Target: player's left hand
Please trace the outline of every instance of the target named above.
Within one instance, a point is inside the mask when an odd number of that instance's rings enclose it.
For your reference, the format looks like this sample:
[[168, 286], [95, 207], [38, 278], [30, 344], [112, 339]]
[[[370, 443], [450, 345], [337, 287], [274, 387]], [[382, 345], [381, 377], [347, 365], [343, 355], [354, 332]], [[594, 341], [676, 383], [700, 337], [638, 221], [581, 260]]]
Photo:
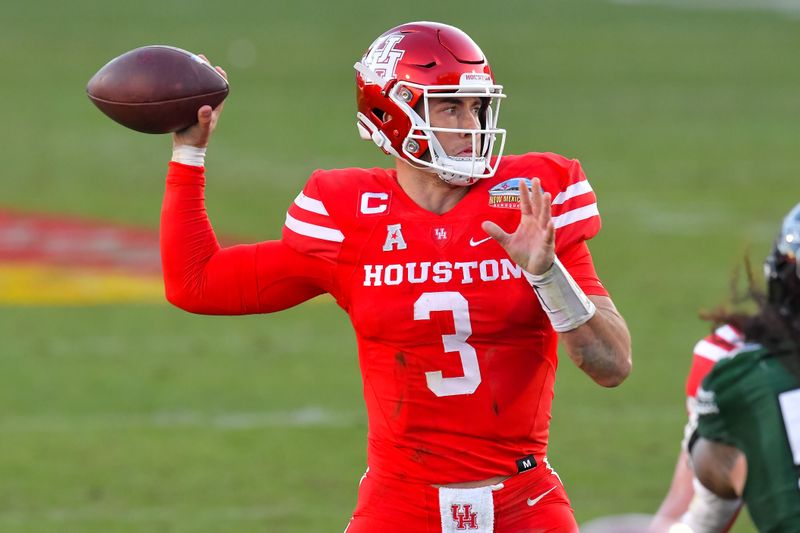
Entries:
[[524, 180], [520, 180], [520, 204], [521, 216], [519, 225], [514, 232], [509, 234], [492, 221], [484, 221], [481, 228], [505, 249], [510, 258], [530, 274], [539, 275], [547, 271], [553, 264], [555, 255], [554, 249], [555, 233], [551, 215], [551, 194], [542, 191], [539, 179], [534, 178], [531, 183], [533, 189], [529, 190]]

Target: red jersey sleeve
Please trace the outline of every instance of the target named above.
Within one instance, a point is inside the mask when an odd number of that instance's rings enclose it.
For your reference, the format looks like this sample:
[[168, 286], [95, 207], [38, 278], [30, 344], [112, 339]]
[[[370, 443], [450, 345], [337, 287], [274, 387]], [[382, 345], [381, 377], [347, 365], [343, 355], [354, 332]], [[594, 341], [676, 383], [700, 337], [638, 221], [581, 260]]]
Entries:
[[562, 250], [576, 243], [591, 239], [598, 233], [601, 227], [601, 221], [597, 205], [597, 198], [578, 161], [554, 154], [546, 154], [551, 165], [557, 166], [561, 177], [561, 190], [552, 197], [552, 213], [553, 221], [556, 232], [556, 252], [561, 256]]
[[556, 253], [562, 263], [585, 293], [589, 295], [608, 296], [608, 292], [601, 283], [594, 266], [586, 241], [596, 236], [602, 226], [595, 194], [578, 161], [553, 153], [544, 153], [536, 155], [548, 170], [546, 175], [554, 176], [548, 188], [552, 195], [552, 218], [556, 234]]
[[344, 240], [344, 235], [331, 215], [323, 200], [319, 185], [319, 181], [324, 171], [316, 171], [311, 176], [303, 190], [296, 198], [288, 210], [283, 231], [283, 241], [289, 246], [298, 252], [332, 262], [337, 258]]
[[558, 256], [561, 262], [571, 275], [580, 288], [588, 295], [609, 296], [608, 292], [602, 284], [595, 270], [592, 258], [587, 245], [584, 241], [581, 241], [563, 250]]
[[698, 342], [694, 347], [691, 367], [687, 377], [685, 391], [688, 398], [694, 398], [700, 385], [705, 377], [717, 362], [732, 356], [744, 345], [743, 333], [729, 325], [722, 325], [711, 334]]
[[167, 299], [176, 306], [191, 312], [206, 314], [242, 314], [271, 312], [285, 309], [327, 291], [332, 280], [332, 270], [329, 262], [299, 253], [281, 241], [272, 241], [222, 248], [218, 242], [206, 212], [204, 198], [204, 168], [170, 162], [161, 217], [160, 240], [163, 273]]

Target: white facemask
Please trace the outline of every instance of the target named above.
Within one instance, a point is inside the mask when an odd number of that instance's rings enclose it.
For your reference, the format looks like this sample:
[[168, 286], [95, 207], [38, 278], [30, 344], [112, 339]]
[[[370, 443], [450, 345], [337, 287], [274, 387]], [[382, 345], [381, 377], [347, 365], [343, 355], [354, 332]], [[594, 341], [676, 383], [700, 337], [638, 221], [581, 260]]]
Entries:
[[[468, 186], [480, 179], [492, 177], [495, 173], [503, 152], [506, 130], [496, 128], [500, 100], [506, 96], [502, 93], [502, 86], [492, 85], [489, 75], [471, 75], [469, 80], [462, 79], [462, 85], [429, 87], [399, 81], [392, 89], [389, 95], [411, 119], [412, 127], [403, 145], [403, 153], [416, 167], [427, 169], [437, 174], [443, 181], [453, 185]], [[484, 127], [479, 129], [444, 128], [432, 127], [430, 123], [429, 98], [472, 98], [490, 99], [483, 118]], [[472, 155], [463, 157], [448, 155], [436, 137], [437, 132], [443, 133], [470, 134], [472, 139]], [[410, 107], [403, 96], [409, 93], [405, 86], [423, 90], [423, 117]], [[421, 141], [426, 141], [429, 148], [427, 152], [429, 161], [413, 155], [418, 151]], [[499, 147], [493, 165], [491, 161], [497, 137], [500, 137]]]

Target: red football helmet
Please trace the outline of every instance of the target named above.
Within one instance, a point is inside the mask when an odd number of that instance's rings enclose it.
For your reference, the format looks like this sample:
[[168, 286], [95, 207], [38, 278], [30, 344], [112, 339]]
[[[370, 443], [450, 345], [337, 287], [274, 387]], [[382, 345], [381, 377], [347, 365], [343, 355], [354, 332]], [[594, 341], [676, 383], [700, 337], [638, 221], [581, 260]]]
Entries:
[[[505, 130], [496, 128], [500, 101], [504, 96], [502, 86], [496, 84], [489, 65], [480, 48], [469, 36], [455, 27], [431, 22], [413, 22], [396, 27], [384, 33], [369, 47], [361, 60], [355, 64], [357, 91], [357, 125], [362, 138], [372, 141], [386, 153], [405, 160], [417, 168], [425, 168], [436, 173], [446, 182], [458, 185], [470, 185], [479, 179], [493, 176], [501, 157], [505, 139]], [[481, 99], [480, 129], [437, 128], [430, 125], [429, 98], [477, 97]], [[448, 156], [436, 138], [435, 132], [470, 134], [472, 138], [472, 155], [468, 157]], [[500, 142], [496, 157], [491, 161], [497, 136]]]

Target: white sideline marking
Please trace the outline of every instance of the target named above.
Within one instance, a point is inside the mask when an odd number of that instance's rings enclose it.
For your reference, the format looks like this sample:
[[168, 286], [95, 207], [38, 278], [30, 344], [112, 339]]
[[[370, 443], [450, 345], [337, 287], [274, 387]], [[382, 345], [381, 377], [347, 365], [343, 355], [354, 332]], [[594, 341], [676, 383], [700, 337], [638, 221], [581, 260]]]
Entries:
[[283, 411], [210, 413], [197, 411], [184, 411], [145, 413], [128, 413], [20, 415], [0, 417], [0, 432], [70, 432], [90, 430], [129, 429], [146, 428], [185, 429], [197, 428], [223, 431], [281, 427], [355, 427], [365, 422], [365, 416], [358, 412], [337, 412], [315, 406], [311, 406], [295, 410]]
[[[698, 205], [687, 205], [680, 208], [674, 207], [663, 207], [649, 201], [638, 201], [626, 206], [609, 207], [603, 211], [607, 216], [611, 215], [629, 220], [630, 225], [638, 230], [662, 235], [685, 236], [701, 236], [729, 235], [732, 225], [741, 224], [741, 215], [720, 207], [705, 207]], [[748, 223], [744, 233], [744, 238], [756, 238], [761, 235], [768, 235], [771, 231], [769, 221], [753, 221]]]
[[793, 16], [800, 16], [800, 0], [609, 0], [613, 3], [625, 5], [658, 5], [676, 9], [697, 10], [716, 10], [739, 11], [751, 10], [772, 11]]

